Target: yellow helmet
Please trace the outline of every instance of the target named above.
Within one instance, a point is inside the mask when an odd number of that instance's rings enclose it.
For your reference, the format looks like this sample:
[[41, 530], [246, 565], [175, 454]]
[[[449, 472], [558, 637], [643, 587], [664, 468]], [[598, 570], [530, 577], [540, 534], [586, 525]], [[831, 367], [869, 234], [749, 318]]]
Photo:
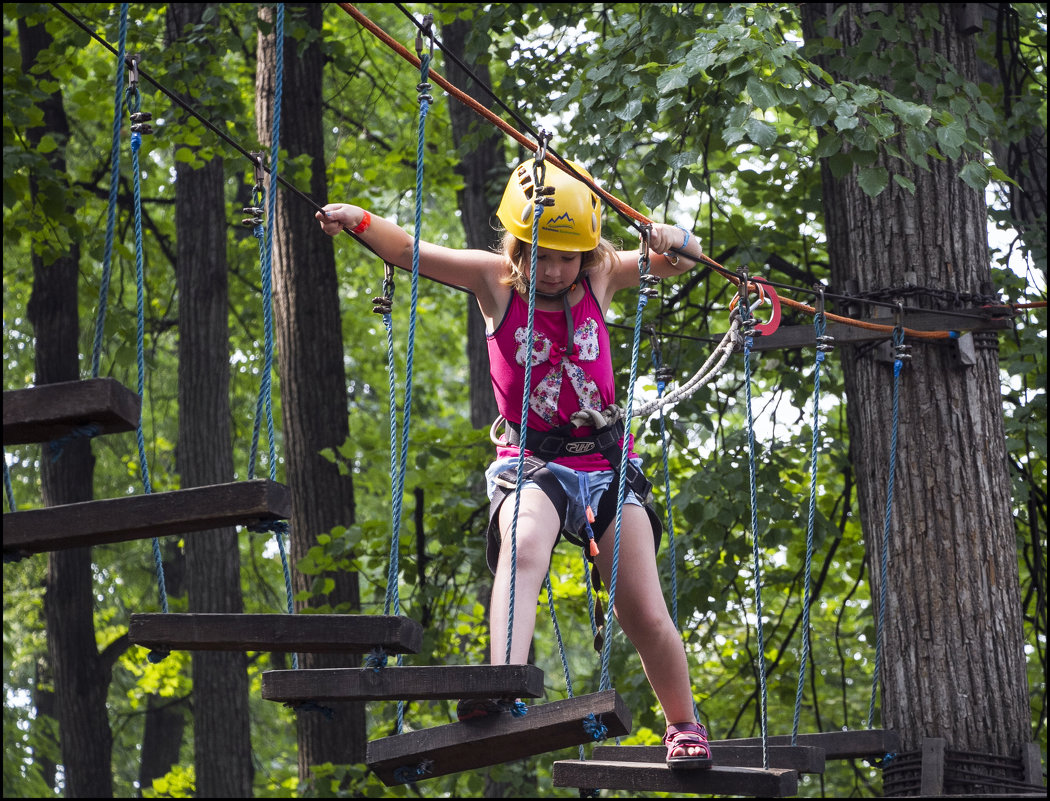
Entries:
[[[553, 189], [553, 205], [544, 205], [538, 228], [538, 243], [540, 247], [572, 252], [585, 252], [597, 248], [601, 237], [601, 204], [598, 197], [587, 184], [564, 172], [553, 163], [547, 162], [544, 178], [545, 186]], [[535, 185], [533, 175], [534, 159], [522, 163], [512, 172], [496, 215], [507, 230], [522, 242], [531, 243], [534, 208], [533, 199]], [[591, 174], [574, 162], [565, 162], [592, 182]]]

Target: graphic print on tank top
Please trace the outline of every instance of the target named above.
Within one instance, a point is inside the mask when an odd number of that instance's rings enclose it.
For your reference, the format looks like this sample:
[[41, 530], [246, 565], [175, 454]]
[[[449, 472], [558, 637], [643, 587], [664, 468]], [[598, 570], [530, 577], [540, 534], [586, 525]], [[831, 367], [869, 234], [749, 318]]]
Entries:
[[[599, 353], [598, 324], [593, 318], [587, 317], [574, 331], [574, 354], [568, 354], [565, 347], [554, 342], [540, 332], [535, 332], [531, 366], [535, 368], [546, 362], [551, 365], [550, 370], [538, 383], [530, 395], [530, 408], [548, 423], [556, 424], [563, 379], [567, 375], [579, 402], [579, 410], [602, 410], [599, 387], [579, 363], [597, 361]], [[527, 361], [528, 327], [520, 327], [514, 332], [518, 346], [515, 357], [517, 364], [524, 367]]]

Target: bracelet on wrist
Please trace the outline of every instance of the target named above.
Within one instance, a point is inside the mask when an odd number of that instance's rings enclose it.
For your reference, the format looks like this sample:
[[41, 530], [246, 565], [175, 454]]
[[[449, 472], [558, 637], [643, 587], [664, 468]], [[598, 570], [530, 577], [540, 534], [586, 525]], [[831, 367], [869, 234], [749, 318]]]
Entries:
[[352, 231], [353, 234], [361, 234], [371, 225], [371, 216], [367, 210], [364, 210], [362, 219], [356, 227]]
[[684, 235], [684, 239], [680, 249], [684, 250], [688, 243], [690, 239], [691, 235], [690, 231], [684, 227], [680, 225], [676, 225], [675, 227], [683, 231]]

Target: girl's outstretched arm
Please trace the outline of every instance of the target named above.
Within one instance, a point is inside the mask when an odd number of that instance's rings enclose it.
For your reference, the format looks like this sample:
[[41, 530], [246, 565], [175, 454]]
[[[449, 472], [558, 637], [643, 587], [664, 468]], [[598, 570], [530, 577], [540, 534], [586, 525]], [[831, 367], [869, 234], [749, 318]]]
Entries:
[[[352, 204], [332, 203], [315, 214], [324, 232], [334, 237], [346, 229], [368, 246], [383, 260], [406, 270], [412, 270], [414, 237], [396, 224]], [[471, 291], [481, 300], [483, 295], [491, 295], [494, 287], [499, 287], [498, 277], [502, 268], [502, 259], [497, 253], [479, 250], [449, 248], [420, 240], [419, 249], [419, 272], [426, 277]]]

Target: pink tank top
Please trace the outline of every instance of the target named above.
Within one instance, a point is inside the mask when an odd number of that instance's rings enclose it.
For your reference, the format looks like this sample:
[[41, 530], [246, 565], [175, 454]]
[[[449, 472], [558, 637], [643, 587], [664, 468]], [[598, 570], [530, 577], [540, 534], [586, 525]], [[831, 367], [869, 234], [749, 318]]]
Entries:
[[[601, 410], [616, 400], [608, 330], [600, 306], [591, 289], [590, 283], [585, 278], [583, 298], [572, 308], [574, 353], [567, 352], [568, 332], [564, 309], [553, 311], [535, 309], [531, 381], [528, 418], [528, 428], [544, 431], [566, 424], [573, 413], [585, 409]], [[528, 338], [528, 303], [518, 292], [513, 292], [505, 317], [487, 338], [492, 383], [499, 413], [509, 421], [519, 424], [522, 411]], [[612, 469], [609, 463], [601, 454], [558, 457], [556, 463], [584, 472]], [[516, 456], [519, 448], [508, 445], [496, 448], [498, 457]], [[572, 429], [572, 436], [583, 437], [594, 433], [591, 426]], [[530, 453], [526, 437], [526, 454]]]

